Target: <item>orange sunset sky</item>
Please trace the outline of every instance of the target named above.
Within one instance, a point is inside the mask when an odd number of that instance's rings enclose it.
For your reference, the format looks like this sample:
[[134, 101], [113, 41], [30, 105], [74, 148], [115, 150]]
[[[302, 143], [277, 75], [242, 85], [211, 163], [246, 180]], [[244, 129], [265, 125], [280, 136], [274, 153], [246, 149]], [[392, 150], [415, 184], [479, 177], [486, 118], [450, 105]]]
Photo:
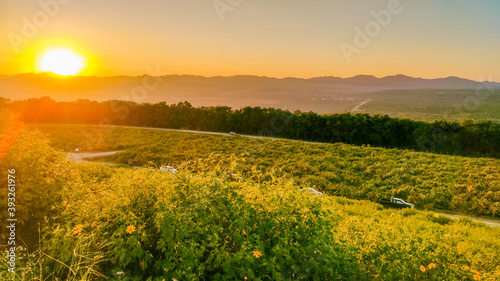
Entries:
[[67, 48], [85, 60], [85, 66], [80, 74], [102, 76], [127, 75], [141, 75], [147, 73], [146, 68], [160, 69], [161, 73], [149, 74], [189, 74], [210, 76], [257, 75], [276, 77], [352, 76], [360, 74], [369, 74], [381, 77], [400, 73], [414, 77], [433, 78], [456, 76], [476, 80], [500, 80], [500, 1], [494, 0], [473, 1], [457, 0], [430, 1], [390, 0], [318, 0], [314, 1], [288, 0], [264, 1], [236, 0], [155, 0], [137, 1], [99, 0], [18, 0], [0, 2], [0, 75], [42, 71], [38, 64], [44, 53], [53, 48]]

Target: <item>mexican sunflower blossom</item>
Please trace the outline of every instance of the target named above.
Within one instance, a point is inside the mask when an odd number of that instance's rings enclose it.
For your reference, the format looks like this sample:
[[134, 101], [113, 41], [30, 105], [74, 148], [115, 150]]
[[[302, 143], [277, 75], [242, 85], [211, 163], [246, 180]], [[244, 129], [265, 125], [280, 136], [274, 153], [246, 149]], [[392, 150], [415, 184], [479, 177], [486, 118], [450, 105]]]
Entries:
[[76, 235], [80, 234], [83, 230], [83, 226], [80, 224], [78, 225], [76, 225], [73, 230], [73, 234]]
[[263, 255], [258, 251], [253, 251], [253, 256], [257, 258], [261, 257]]
[[129, 225], [126, 229], [126, 233], [129, 234], [133, 233], [136, 229], [137, 228], [133, 225]]
[[426, 271], [426, 268], [422, 265], [421, 264], [420, 269], [423, 273], [424, 272]]
[[428, 266], [429, 271], [430, 270], [433, 269], [437, 267], [436, 264], [432, 263], [431, 262]]
[[476, 275], [473, 276], [474, 280], [481, 280], [482, 278], [482, 277], [476, 274]]

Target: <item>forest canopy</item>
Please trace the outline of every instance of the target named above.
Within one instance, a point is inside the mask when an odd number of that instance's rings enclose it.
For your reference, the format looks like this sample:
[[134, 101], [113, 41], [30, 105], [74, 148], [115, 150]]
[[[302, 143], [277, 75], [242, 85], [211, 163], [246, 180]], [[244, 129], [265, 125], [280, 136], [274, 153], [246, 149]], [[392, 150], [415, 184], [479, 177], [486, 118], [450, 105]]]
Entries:
[[0, 97], [0, 107], [7, 108], [19, 115], [20, 120], [29, 123], [86, 124], [141, 126], [149, 127], [198, 130], [220, 132], [235, 132], [241, 134], [259, 135], [331, 143], [339, 142], [350, 144], [390, 148], [411, 149], [445, 154], [475, 157], [500, 157], [500, 124], [489, 121], [476, 122], [471, 120], [464, 120], [460, 122], [440, 121], [426, 122], [394, 118], [388, 116], [361, 114], [339, 114], [323, 115], [311, 112], [290, 111], [272, 108], [246, 107], [237, 110], [226, 106], [206, 107], [193, 107], [188, 101], [175, 104], [168, 104], [161, 102], [154, 104], [115, 100], [102, 102], [79, 100], [71, 102], [57, 102], [47, 96], [42, 98], [12, 101]]

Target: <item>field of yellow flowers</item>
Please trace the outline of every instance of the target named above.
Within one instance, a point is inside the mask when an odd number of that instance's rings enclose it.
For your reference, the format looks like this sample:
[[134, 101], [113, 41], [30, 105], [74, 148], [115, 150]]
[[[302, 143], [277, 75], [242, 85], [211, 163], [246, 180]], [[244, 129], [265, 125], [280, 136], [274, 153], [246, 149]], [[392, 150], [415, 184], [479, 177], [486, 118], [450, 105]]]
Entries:
[[348, 198], [375, 201], [382, 197], [395, 196], [415, 204], [416, 208], [433, 210], [440, 209], [469, 214], [500, 217], [500, 160], [489, 158], [473, 158], [415, 152], [404, 150], [354, 146], [340, 143], [332, 144], [314, 144], [284, 140], [252, 139], [241, 137], [232, 137], [149, 130], [123, 127], [53, 125], [38, 125], [37, 128], [48, 134], [54, 146], [61, 149], [79, 147], [84, 150], [125, 150], [120, 153], [100, 160], [140, 166], [149, 164], [178, 166], [186, 161], [207, 157], [212, 153], [238, 154], [247, 153], [247, 161], [239, 166], [242, 172], [249, 172], [255, 165], [258, 169], [281, 171], [281, 175], [285, 175], [304, 185], [309, 186], [329, 194]]
[[[280, 147], [273, 155], [295, 154], [304, 163], [311, 161], [306, 155], [329, 157], [336, 151], [347, 157], [382, 157], [396, 152], [339, 145], [318, 145], [309, 147], [302, 143], [290, 143], [288, 148], [283, 142], [257, 141], [255, 151], [237, 143], [247, 140], [223, 138], [218, 143], [233, 142], [233, 151], [227, 149], [206, 154], [193, 149], [192, 155], [203, 154], [177, 163], [178, 173], [160, 172], [152, 164], [139, 169], [107, 166], [102, 164], [69, 162], [60, 151], [54, 150], [42, 133], [24, 127], [0, 163], [0, 174], [8, 167], [14, 167], [24, 188], [19, 192], [19, 221], [24, 223], [20, 234], [27, 243], [18, 249], [18, 265], [15, 276], [6, 271], [5, 254], [0, 259], [0, 279], [5, 280], [500, 280], [500, 229], [463, 219], [457, 221], [416, 209], [399, 210], [385, 209], [375, 203], [338, 197], [327, 189], [325, 195], [313, 195], [303, 188], [313, 185], [303, 176], [294, 175], [293, 163], [285, 158], [277, 158], [276, 164], [268, 163], [273, 158], [264, 156], [274, 145]], [[185, 154], [191, 146], [188, 137], [165, 136], [170, 144], [184, 145]], [[204, 149], [217, 138], [207, 138], [199, 144]], [[308, 169], [319, 168], [322, 163], [310, 163]], [[349, 168], [354, 171], [360, 169], [354, 161]], [[348, 183], [332, 181], [332, 187]], [[139, 151], [143, 146], [134, 146], [130, 152]], [[453, 173], [453, 166], [449, 163], [447, 173]], [[5, 202], [4, 194], [0, 194], [0, 201]], [[256, 155], [261, 155], [262, 161], [258, 163]], [[330, 161], [334, 165], [349, 165]], [[426, 171], [414, 171], [424, 175]], [[6, 221], [3, 213], [0, 219]]]

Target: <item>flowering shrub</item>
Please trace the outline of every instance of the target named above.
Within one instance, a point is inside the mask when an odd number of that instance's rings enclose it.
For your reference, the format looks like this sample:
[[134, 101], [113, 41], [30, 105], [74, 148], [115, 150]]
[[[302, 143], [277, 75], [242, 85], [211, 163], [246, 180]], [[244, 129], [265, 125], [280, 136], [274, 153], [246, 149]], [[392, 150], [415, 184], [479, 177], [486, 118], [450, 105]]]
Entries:
[[[106, 130], [106, 145], [113, 149], [123, 142], [129, 143], [126, 150], [113, 156], [105, 157], [105, 161], [112, 161], [126, 164], [130, 162], [135, 166], [145, 165], [152, 162], [158, 165], [168, 164], [177, 167], [189, 160], [192, 171], [203, 171], [196, 164], [197, 159], [207, 159], [212, 152], [219, 155], [218, 161], [223, 161], [228, 154], [245, 154], [245, 161], [240, 161], [238, 167], [232, 167], [232, 174], [252, 174], [257, 170], [268, 172], [274, 170], [275, 174], [281, 176], [286, 174], [302, 185], [309, 186], [328, 194], [350, 198], [376, 201], [380, 198], [393, 196], [405, 199], [420, 209], [443, 209], [457, 212], [500, 217], [500, 159], [473, 158], [413, 152], [404, 150], [363, 147], [341, 144], [312, 144], [285, 140], [279, 141], [182, 133], [176, 132], [153, 131], [123, 127]], [[59, 137], [66, 140], [72, 136], [75, 144], [79, 142], [81, 138], [78, 132], [68, 133], [75, 129], [70, 126], [59, 126], [43, 125], [40, 129], [50, 131], [56, 145], [63, 146]], [[270, 179], [262, 175], [260, 182]]]
[[[53, 196], [43, 209], [45, 217], [40, 220], [40, 232], [31, 233], [40, 237], [39, 243], [32, 245], [28, 263], [20, 264], [15, 278], [22, 280], [201, 280], [494, 280], [500, 279], [500, 230], [466, 220], [453, 221], [418, 210], [390, 210], [378, 208], [379, 204], [327, 195], [316, 195], [301, 191], [306, 184], [300, 171], [321, 172], [320, 167], [350, 167], [351, 171], [367, 168], [359, 162], [350, 163], [332, 159], [334, 151], [326, 146], [309, 147], [304, 144], [289, 144], [289, 148], [300, 160], [293, 160], [281, 142], [263, 143], [260, 151], [238, 154], [218, 153], [184, 162], [176, 175], [150, 169], [120, 168], [97, 164], [61, 162], [58, 157], [44, 158], [44, 154], [30, 154], [45, 145], [42, 139], [25, 149], [35, 162], [46, 158], [47, 167], [58, 166], [57, 173], [38, 173], [32, 175], [32, 181], [46, 183], [55, 188], [37, 190], [39, 196]], [[346, 173], [330, 176], [331, 190], [346, 192], [347, 180], [356, 186], [360, 181]], [[269, 160], [267, 147], [276, 148], [276, 161], [281, 167], [265, 164]], [[6, 275], [5, 255], [1, 255], [0, 279], [13, 278]], [[363, 149], [338, 151], [344, 155], [369, 153]], [[293, 161], [299, 161], [307, 167], [292, 166]], [[370, 166], [373, 173], [378, 169], [374, 161]], [[309, 154], [314, 156], [310, 165], [306, 165]], [[256, 155], [261, 155], [264, 162], [257, 161]], [[25, 206], [37, 207], [34, 201]], [[376, 182], [370, 182], [372, 188], [378, 187]]]

